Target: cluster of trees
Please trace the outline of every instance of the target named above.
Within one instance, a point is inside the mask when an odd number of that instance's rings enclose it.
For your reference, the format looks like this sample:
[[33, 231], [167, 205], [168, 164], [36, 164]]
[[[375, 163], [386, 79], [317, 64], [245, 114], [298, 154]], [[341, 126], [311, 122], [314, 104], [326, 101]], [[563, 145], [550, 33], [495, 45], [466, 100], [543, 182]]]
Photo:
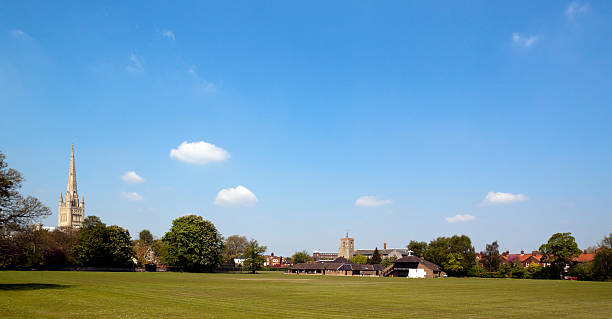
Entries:
[[408, 250], [412, 250], [414, 256], [423, 258], [438, 265], [448, 274], [452, 276], [467, 276], [470, 270], [476, 263], [476, 253], [469, 237], [465, 235], [455, 235], [451, 237], [439, 237], [429, 242], [429, 244], [425, 242], [411, 241], [407, 246]]
[[234, 235], [224, 240], [212, 222], [195, 215], [190, 215], [177, 218], [172, 223], [171, 229], [160, 239], [155, 239], [148, 229], [141, 231], [138, 240], [132, 240], [129, 231], [116, 225], [108, 226], [95, 216], [86, 217], [81, 228], [48, 230], [35, 223], [50, 214], [51, 210], [34, 197], [24, 197], [19, 192], [24, 177], [16, 170], [7, 167], [4, 154], [0, 153], [0, 269], [56, 269], [76, 267], [88, 267], [121, 268], [143, 266], [149, 263], [160, 263], [189, 271], [214, 271], [224, 262], [232, 263], [235, 257], [245, 257], [244, 265], [253, 273], [260, 268], [264, 260], [262, 255], [266, 250], [266, 246], [260, 246], [256, 240], [247, 241], [245, 237]]

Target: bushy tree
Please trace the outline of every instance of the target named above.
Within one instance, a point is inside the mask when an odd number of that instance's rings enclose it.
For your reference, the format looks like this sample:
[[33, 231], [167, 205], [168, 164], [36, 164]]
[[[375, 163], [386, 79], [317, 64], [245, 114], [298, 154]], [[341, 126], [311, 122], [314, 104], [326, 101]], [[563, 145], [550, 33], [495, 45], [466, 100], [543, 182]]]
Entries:
[[385, 268], [389, 266], [394, 263], [397, 259], [397, 257], [393, 256], [391, 257], [389, 257], [382, 260], [381, 265], [385, 267]]
[[256, 240], [252, 239], [249, 243], [243, 255], [245, 259], [243, 263], [244, 267], [248, 269], [251, 273], [255, 274], [257, 270], [259, 270], [262, 266], [265, 261], [263, 254], [267, 248], [266, 246], [260, 246]]
[[359, 254], [357, 255], [356, 255], [350, 259], [353, 263], [358, 264], [367, 264], [368, 260], [369, 259], [365, 256]]
[[442, 267], [442, 269], [450, 275], [459, 276], [467, 275], [468, 270], [476, 263], [476, 256], [474, 248], [469, 237], [465, 235], [455, 235], [449, 238], [445, 237], [440, 237], [430, 242], [425, 251], [425, 259]]
[[292, 258], [292, 262], [293, 264], [304, 263], [310, 262], [312, 259], [311, 255], [305, 250], [301, 251], [300, 251], [293, 254]]
[[235, 258], [242, 256], [249, 244], [249, 242], [245, 236], [234, 235], [227, 237], [224, 243], [222, 253], [222, 262], [226, 264], [233, 264]]
[[82, 226], [77, 235], [77, 243], [73, 249], [73, 254], [77, 265], [89, 267], [133, 267], [132, 259], [133, 253], [129, 231], [115, 225], [111, 226], [106, 226], [97, 216], [89, 216], [85, 218]]
[[166, 261], [169, 265], [179, 266], [188, 271], [213, 271], [220, 263], [220, 256], [222, 248], [222, 238], [213, 223], [196, 215], [186, 215], [173, 220], [171, 229], [164, 235], [162, 239], [167, 246]]
[[145, 229], [139, 233], [139, 240], [145, 244], [146, 246], [150, 246], [153, 241], [153, 236], [151, 232], [149, 230]]
[[592, 262], [592, 270], [593, 278], [597, 280], [612, 280], [612, 248], [601, 248], [596, 254]]
[[[51, 214], [50, 209], [44, 205], [36, 198], [31, 196], [23, 197], [18, 191], [21, 187], [24, 180], [20, 172], [12, 168], [8, 168], [8, 164], [5, 161], [5, 155], [0, 151], [0, 240], [9, 235], [8, 233], [19, 229], [24, 230], [32, 223]], [[0, 250], [0, 255], [4, 252]]]
[[545, 262], [551, 263], [551, 269], [558, 273], [559, 276], [562, 277], [566, 266], [573, 264], [572, 259], [580, 255], [582, 252], [578, 247], [573, 236], [569, 233], [556, 233], [551, 236], [547, 243], [540, 246], [539, 250], [542, 254], [542, 261]]
[[484, 253], [482, 253], [482, 257], [481, 261], [485, 269], [490, 272], [497, 271], [501, 262], [501, 256], [499, 252], [499, 246], [496, 240], [490, 244], [486, 244], [486, 249]]
[[427, 242], [421, 241], [422, 242], [411, 240], [407, 246], [406, 245], [407, 249], [412, 251], [412, 255], [422, 258], [425, 256], [425, 249], [426, 251], [428, 245]]
[[370, 264], [379, 264], [382, 262], [382, 258], [380, 253], [377, 248], [376, 246], [375, 249], [373, 253], [372, 257], [369, 261]]

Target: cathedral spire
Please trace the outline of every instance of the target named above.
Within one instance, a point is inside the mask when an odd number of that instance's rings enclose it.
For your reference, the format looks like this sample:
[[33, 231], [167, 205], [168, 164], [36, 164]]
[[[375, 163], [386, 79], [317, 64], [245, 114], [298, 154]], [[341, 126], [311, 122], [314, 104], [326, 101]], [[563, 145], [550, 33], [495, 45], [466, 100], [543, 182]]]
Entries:
[[74, 150], [74, 146], [72, 145], [71, 157], [70, 164], [68, 182], [67, 189], [67, 193], [71, 195], [77, 195], [76, 171], [75, 169]]

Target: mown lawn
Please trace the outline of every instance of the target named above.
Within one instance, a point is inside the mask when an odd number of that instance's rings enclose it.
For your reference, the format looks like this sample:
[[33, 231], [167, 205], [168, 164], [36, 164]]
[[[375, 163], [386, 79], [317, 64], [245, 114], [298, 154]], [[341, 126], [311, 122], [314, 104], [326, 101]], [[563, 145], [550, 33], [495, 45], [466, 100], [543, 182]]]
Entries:
[[0, 318], [11, 318], [241, 318], [267, 317], [284, 318], [347, 318], [351, 317], [374, 318], [612, 318], [612, 283], [498, 279], [454, 279], [365, 278], [285, 275], [280, 273], [238, 274], [148, 273], [51, 272], [0, 272]]

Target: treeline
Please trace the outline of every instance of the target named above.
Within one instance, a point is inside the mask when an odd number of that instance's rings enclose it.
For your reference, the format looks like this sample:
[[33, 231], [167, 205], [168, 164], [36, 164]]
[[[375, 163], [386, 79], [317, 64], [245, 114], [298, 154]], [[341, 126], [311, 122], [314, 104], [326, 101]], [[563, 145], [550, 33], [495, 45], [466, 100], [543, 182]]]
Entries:
[[0, 269], [61, 269], [83, 267], [108, 268], [129, 268], [140, 267], [150, 264], [161, 264], [177, 270], [196, 271], [214, 271], [220, 269], [221, 264], [232, 262], [238, 256], [245, 258], [244, 267], [253, 273], [261, 267], [264, 261], [263, 254], [266, 250], [266, 246], [260, 246], [256, 240], [248, 241], [245, 237], [235, 235], [224, 239], [212, 222], [195, 215], [182, 216], [174, 220], [170, 229], [161, 239], [155, 239], [148, 230], [141, 231], [137, 240], [132, 240], [129, 232], [124, 228], [114, 225], [108, 226], [95, 216], [87, 216], [79, 229], [68, 228], [48, 230], [35, 222], [51, 214], [51, 211], [34, 197], [23, 197], [19, 192], [23, 178], [17, 170], [8, 168], [4, 154], [0, 153]]
[[538, 252], [540, 258], [538, 262], [531, 262], [526, 268], [520, 261], [504, 261], [497, 241], [486, 245], [485, 251], [478, 254], [480, 258], [476, 258], [476, 253], [469, 237], [464, 235], [448, 237], [439, 237], [429, 243], [411, 240], [406, 249], [412, 250], [415, 256], [421, 257], [438, 265], [450, 276], [466, 276], [491, 278], [557, 279], [571, 277], [581, 280], [612, 280], [612, 234], [604, 238], [597, 247], [590, 248], [595, 254], [593, 261], [577, 261], [582, 252], [578, 247], [574, 237], [569, 233], [556, 233], [545, 243], [541, 245]]

